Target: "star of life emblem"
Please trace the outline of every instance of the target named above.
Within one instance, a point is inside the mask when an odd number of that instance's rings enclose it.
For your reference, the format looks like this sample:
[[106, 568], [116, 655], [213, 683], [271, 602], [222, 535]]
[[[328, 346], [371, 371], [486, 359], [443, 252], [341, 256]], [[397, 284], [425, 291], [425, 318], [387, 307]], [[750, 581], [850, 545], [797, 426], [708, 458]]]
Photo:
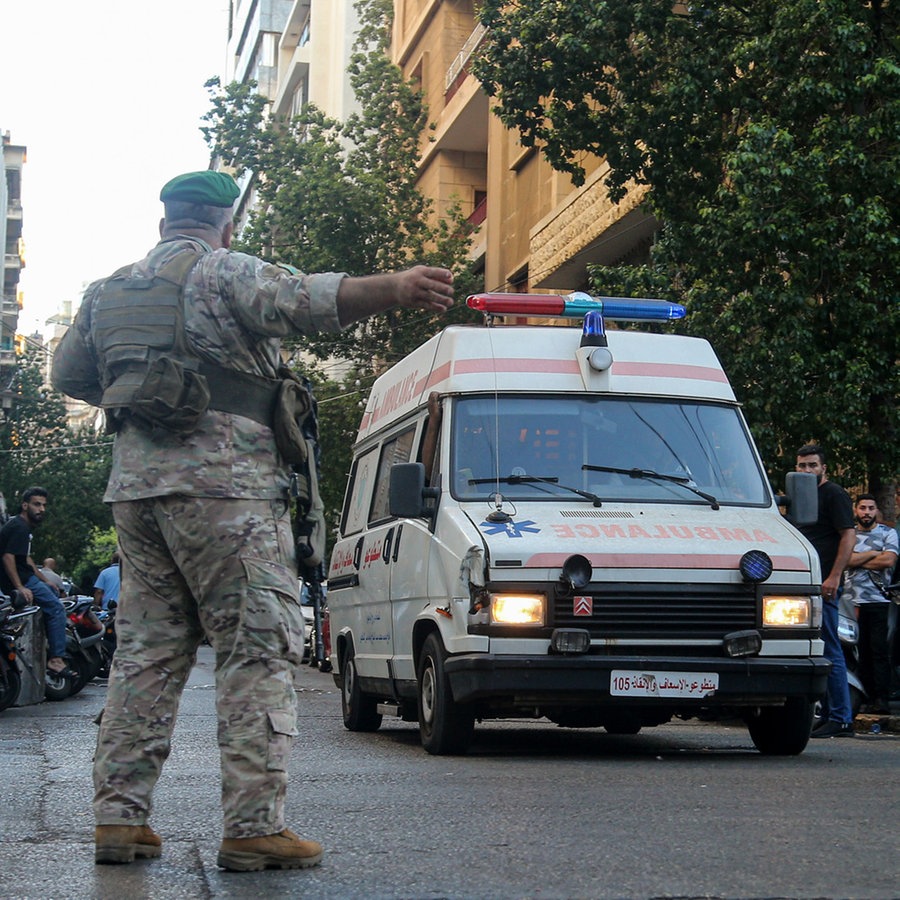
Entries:
[[493, 535], [505, 533], [507, 537], [514, 538], [521, 538], [524, 533], [540, 533], [541, 528], [535, 527], [536, 523], [531, 520], [526, 520], [519, 522], [510, 521], [498, 523], [494, 522], [484, 521], [479, 526], [489, 535]]

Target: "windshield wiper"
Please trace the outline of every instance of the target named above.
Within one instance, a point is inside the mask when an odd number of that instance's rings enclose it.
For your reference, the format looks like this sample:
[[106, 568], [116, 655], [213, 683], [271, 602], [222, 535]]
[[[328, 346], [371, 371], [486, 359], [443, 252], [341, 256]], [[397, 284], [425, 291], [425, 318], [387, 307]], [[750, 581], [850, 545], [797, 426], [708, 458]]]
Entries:
[[691, 479], [687, 477], [665, 473], [659, 473], [653, 470], [636, 468], [630, 469], [584, 464], [581, 469], [592, 471], [605, 472], [624, 475], [633, 478], [640, 479], [659, 480], [680, 485], [693, 493], [709, 502], [713, 510], [718, 510], [720, 506], [716, 497], [700, 490], [693, 485]]
[[489, 478], [469, 479], [467, 483], [471, 485], [497, 483], [516, 484], [535, 484], [546, 483], [592, 501], [593, 505], [597, 508], [603, 504], [600, 497], [593, 493], [559, 483], [557, 477], [546, 477], [530, 475], [511, 475]]

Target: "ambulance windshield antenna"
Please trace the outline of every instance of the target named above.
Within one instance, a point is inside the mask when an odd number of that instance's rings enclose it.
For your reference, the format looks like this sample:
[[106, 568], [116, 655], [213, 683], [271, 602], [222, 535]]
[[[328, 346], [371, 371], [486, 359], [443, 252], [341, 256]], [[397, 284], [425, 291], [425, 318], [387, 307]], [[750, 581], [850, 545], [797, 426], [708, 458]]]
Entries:
[[503, 495], [498, 491], [490, 495], [489, 500], [494, 503], [494, 508], [486, 517], [489, 522], [507, 522], [511, 521], [512, 517], [502, 509]]

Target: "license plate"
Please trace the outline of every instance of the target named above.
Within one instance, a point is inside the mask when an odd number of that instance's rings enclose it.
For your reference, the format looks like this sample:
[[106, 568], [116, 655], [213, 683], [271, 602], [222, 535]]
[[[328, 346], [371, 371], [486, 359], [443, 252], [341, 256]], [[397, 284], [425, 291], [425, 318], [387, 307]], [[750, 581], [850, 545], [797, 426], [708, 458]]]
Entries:
[[617, 696], [664, 698], [702, 698], [712, 696], [719, 687], [719, 673], [646, 671], [613, 670], [610, 679], [610, 695]]

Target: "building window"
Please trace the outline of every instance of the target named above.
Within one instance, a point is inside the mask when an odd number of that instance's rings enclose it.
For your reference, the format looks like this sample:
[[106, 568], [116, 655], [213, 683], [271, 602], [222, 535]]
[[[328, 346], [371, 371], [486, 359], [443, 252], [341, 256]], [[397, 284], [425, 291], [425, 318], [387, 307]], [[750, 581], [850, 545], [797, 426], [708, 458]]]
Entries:
[[306, 79], [302, 79], [298, 84], [293, 92], [291, 100], [291, 117], [299, 116], [308, 102], [308, 83]]

